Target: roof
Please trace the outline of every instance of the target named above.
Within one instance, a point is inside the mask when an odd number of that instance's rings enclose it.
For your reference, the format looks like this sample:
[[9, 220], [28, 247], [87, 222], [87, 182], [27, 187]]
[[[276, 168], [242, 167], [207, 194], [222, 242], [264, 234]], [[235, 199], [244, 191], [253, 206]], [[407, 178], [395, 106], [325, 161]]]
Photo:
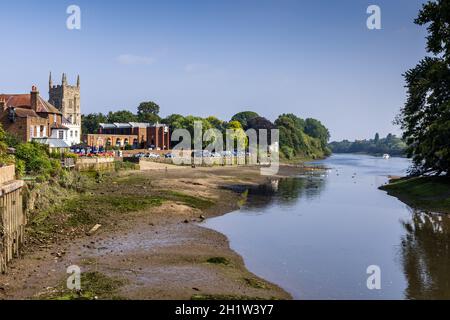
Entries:
[[[22, 108], [27, 109], [31, 109], [31, 99], [30, 94], [0, 94], [0, 100], [3, 99], [5, 100], [5, 106], [8, 107]], [[48, 102], [42, 98], [43, 97], [38, 96], [37, 107], [36, 113], [50, 113], [61, 114], [61, 112], [56, 108]]]
[[115, 128], [117, 127], [113, 124], [105, 123], [99, 123], [99, 126], [102, 128]]
[[54, 123], [51, 125], [51, 129], [56, 129], [67, 130], [70, 129], [65, 126], [61, 124]]
[[135, 127], [142, 128], [146, 128], [151, 126], [151, 124], [150, 123], [140, 122], [129, 122], [129, 123], [134, 129]]
[[156, 124], [141, 122], [129, 122], [127, 123], [99, 123], [99, 126], [104, 129], [126, 128], [139, 128], [158, 127], [167, 127], [167, 125], [163, 124], [156, 123]]
[[21, 108], [15, 108], [15, 112], [16, 116], [21, 118], [32, 117], [38, 117], [38, 116], [35, 111], [31, 109]]
[[55, 138], [33, 138], [33, 141], [35, 141], [39, 143], [47, 145], [52, 148], [70, 148], [70, 147], [64, 140]]
[[117, 128], [130, 128], [133, 126], [129, 123], [113, 123], [116, 127]]
[[62, 123], [65, 124], [71, 124], [71, 123], [67, 118], [63, 116], [62, 119]]

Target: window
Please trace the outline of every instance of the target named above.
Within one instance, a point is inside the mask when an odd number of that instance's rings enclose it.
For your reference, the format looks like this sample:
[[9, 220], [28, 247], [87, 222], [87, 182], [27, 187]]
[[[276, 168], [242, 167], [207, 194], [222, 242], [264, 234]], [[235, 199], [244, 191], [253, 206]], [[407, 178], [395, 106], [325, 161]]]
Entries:
[[62, 130], [61, 129], [58, 133], [58, 138], [60, 139], [64, 139], [64, 131]]
[[43, 126], [43, 131], [42, 129], [43, 135], [43, 137], [47, 137], [46, 127], [47, 128], [46, 126]]
[[40, 126], [36, 126], [36, 137], [38, 137], [39, 139], [40, 135]]
[[30, 126], [30, 139], [34, 137], [34, 127], [32, 126]]
[[70, 135], [71, 139], [73, 136], [73, 132], [74, 131], [70, 130]]
[[75, 130], [75, 137], [78, 137], [78, 132], [79, 131]]
[[45, 126], [41, 125], [40, 128], [41, 136], [44, 137], [45, 135]]

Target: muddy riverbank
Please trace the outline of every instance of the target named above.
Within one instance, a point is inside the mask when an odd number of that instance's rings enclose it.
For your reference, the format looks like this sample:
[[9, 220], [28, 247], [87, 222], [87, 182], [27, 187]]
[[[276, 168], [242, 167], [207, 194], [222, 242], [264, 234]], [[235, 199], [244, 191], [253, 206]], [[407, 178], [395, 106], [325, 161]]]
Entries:
[[[74, 198], [46, 214], [51, 217], [60, 217], [51, 225], [53, 232], [50, 237], [43, 232], [50, 226], [38, 230], [46, 240], [39, 243], [33, 242], [20, 258], [13, 262], [8, 273], [0, 276], [0, 299], [69, 299], [76, 298], [121, 299], [195, 299], [234, 298], [289, 299], [290, 295], [277, 286], [262, 279], [247, 271], [241, 257], [231, 250], [227, 238], [219, 233], [199, 226], [203, 219], [233, 211], [239, 207], [243, 195], [229, 190], [232, 185], [254, 185], [270, 183], [270, 179], [261, 175], [258, 168], [243, 167], [235, 168], [195, 168], [173, 169], [169, 167], [158, 170], [134, 171], [104, 177], [103, 181], [91, 186], [85, 195]], [[82, 271], [82, 291], [77, 294], [66, 290], [67, 268], [72, 265], [78, 265]], [[279, 176], [288, 176], [305, 170], [291, 166], [281, 168]], [[93, 235], [89, 236], [76, 231], [89, 229], [96, 222], [103, 226]]]

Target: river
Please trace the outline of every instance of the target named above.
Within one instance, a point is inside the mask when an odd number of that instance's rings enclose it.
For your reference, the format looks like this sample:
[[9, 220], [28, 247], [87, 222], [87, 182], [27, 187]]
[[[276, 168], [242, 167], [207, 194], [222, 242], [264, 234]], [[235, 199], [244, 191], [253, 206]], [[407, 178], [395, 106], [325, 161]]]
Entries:
[[[205, 221], [204, 226], [225, 234], [230, 241], [231, 248], [242, 256], [248, 269], [259, 276], [279, 285], [298, 299], [437, 299], [450, 298], [450, 218], [445, 215], [423, 212], [413, 209], [377, 188], [388, 181], [388, 175], [405, 175], [410, 163], [409, 159], [399, 158], [384, 159], [366, 155], [338, 154], [312, 164], [328, 169], [301, 176], [272, 181], [271, 185], [248, 190], [240, 210]], [[369, 266], [379, 266], [381, 288], [369, 289], [367, 283]]]

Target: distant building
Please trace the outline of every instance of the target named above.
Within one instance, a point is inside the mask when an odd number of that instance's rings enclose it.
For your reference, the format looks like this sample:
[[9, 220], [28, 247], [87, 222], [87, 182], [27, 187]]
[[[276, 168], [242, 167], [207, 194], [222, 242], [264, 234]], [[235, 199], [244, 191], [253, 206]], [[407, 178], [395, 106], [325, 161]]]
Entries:
[[62, 75], [62, 85], [53, 85], [50, 72], [49, 81], [49, 100], [45, 101], [39, 94], [39, 92], [34, 85], [30, 94], [0, 94], [0, 122], [5, 130], [15, 135], [23, 141], [30, 141], [35, 140], [41, 143], [47, 144], [52, 150], [61, 149], [66, 149], [72, 145], [79, 144], [81, 139], [81, 119], [80, 96], [80, 78], [78, 75], [76, 85], [68, 85], [66, 74]]
[[53, 85], [51, 72], [49, 78], [49, 102], [54, 106], [62, 113], [64, 126], [68, 128], [66, 142], [70, 145], [79, 144], [81, 139], [81, 118], [80, 95], [80, 78], [78, 74], [76, 85], [69, 85], [67, 81], [67, 76], [63, 72], [61, 85]]
[[38, 89], [34, 86], [29, 94], [0, 94], [0, 122], [5, 130], [15, 135], [21, 140], [25, 142], [35, 139], [47, 138], [58, 139], [58, 145], [67, 148], [68, 146], [65, 140], [68, 128], [63, 125], [63, 117], [61, 112], [51, 104], [40, 97]]
[[142, 148], [151, 148], [157, 150], [166, 150], [170, 148], [170, 136], [169, 127], [164, 124], [154, 124], [146, 123], [131, 122], [127, 123], [100, 123], [100, 126], [98, 134], [91, 134], [85, 135], [84, 140], [85, 143], [92, 147], [105, 148], [109, 146], [123, 147], [128, 146], [135, 149]]

